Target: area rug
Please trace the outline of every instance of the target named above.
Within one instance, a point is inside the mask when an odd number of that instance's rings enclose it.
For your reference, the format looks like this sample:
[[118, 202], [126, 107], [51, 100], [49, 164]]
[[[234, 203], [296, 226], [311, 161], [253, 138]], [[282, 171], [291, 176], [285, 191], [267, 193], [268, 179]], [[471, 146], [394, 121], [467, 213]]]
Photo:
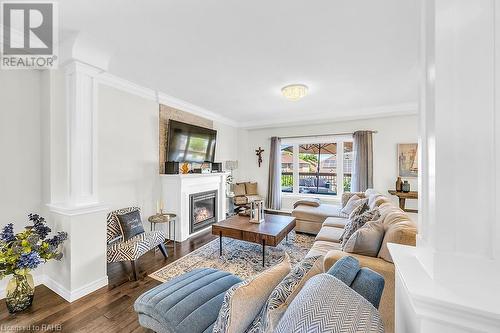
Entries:
[[152, 278], [161, 282], [165, 282], [179, 275], [197, 268], [204, 268], [209, 267], [229, 272], [238, 276], [243, 279], [249, 278], [278, 263], [283, 258], [285, 251], [290, 257], [292, 266], [302, 260], [312, 246], [314, 241], [314, 236], [303, 234], [298, 234], [290, 232], [287, 243], [284, 239], [277, 247], [266, 246], [266, 265], [262, 268], [262, 249], [261, 245], [228, 238], [223, 238], [223, 256], [219, 257], [219, 239], [214, 240], [168, 265], [149, 275]]

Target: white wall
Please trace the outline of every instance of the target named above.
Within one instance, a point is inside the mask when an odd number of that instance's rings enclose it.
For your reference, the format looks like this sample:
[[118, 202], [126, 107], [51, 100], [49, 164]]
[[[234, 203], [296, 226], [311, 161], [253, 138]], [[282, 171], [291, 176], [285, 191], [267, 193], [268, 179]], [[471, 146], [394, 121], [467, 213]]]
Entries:
[[[333, 122], [322, 124], [244, 130], [240, 130], [239, 151], [239, 181], [257, 181], [260, 194], [265, 196], [267, 191], [269, 160], [270, 136], [316, 135], [352, 132], [358, 130], [368, 129], [379, 131], [373, 135], [374, 155], [374, 188], [382, 193], [387, 194], [387, 189], [394, 189], [397, 176], [397, 143], [417, 143], [418, 119], [416, 115], [405, 116], [391, 117], [349, 121]], [[255, 151], [260, 145], [265, 151], [263, 155], [263, 163], [259, 169]], [[417, 208], [417, 201], [407, 200], [407, 208]], [[294, 200], [284, 200], [284, 209], [290, 209]], [[412, 189], [417, 189], [417, 179], [409, 179]], [[393, 197], [395, 204], [397, 199]]]
[[2, 158], [0, 165], [0, 210], [2, 214], [2, 222], [0, 226], [12, 222], [16, 225], [17, 230], [27, 224], [27, 213], [39, 211], [41, 200], [41, 167], [40, 92], [40, 71], [23, 70], [1, 71], [0, 78], [0, 149]]
[[158, 172], [159, 146], [158, 138], [159, 124], [159, 108], [158, 103], [100, 84], [98, 93], [99, 123], [98, 138], [99, 197], [102, 202], [108, 206], [110, 210], [132, 206], [139, 206], [143, 209], [143, 213], [146, 217], [155, 211], [155, 206], [160, 194], [160, 188]]
[[[42, 194], [41, 166], [42, 158], [41, 154], [40, 103], [40, 72], [28, 70], [1, 71], [0, 78], [0, 150], [2, 158], [0, 165], [0, 210], [2, 214], [0, 228], [9, 223], [14, 223], [14, 231], [20, 231], [27, 225], [29, 213], [40, 213], [40, 206]], [[3, 279], [0, 283], [0, 297], [1, 299], [8, 279]], [[35, 279], [42, 272], [39, 268], [35, 274]]]
[[[215, 161], [223, 163], [224, 168], [224, 162], [230, 160], [238, 160], [238, 150], [239, 132], [238, 128], [237, 128], [224, 124], [214, 121], [213, 129], [217, 130], [217, 137], [216, 150]], [[237, 177], [238, 173], [238, 169], [233, 172], [233, 176]]]

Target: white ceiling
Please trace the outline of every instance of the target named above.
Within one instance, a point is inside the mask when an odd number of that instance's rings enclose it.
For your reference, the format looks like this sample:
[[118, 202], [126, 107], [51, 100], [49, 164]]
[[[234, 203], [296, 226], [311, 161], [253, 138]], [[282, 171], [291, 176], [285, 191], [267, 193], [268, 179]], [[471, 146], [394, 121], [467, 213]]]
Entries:
[[[236, 1], [232, 0], [65, 0], [60, 2], [60, 23], [63, 36], [76, 32], [82, 32], [99, 39], [114, 52], [110, 64], [110, 73], [194, 104], [244, 125], [276, 124], [312, 120], [366, 117], [414, 112], [417, 99], [418, 19], [418, 0], [319, 0], [315, 1], [279, 0]], [[281, 97], [280, 88], [291, 83], [304, 83], [310, 87], [309, 96], [298, 102], [291, 102]]]

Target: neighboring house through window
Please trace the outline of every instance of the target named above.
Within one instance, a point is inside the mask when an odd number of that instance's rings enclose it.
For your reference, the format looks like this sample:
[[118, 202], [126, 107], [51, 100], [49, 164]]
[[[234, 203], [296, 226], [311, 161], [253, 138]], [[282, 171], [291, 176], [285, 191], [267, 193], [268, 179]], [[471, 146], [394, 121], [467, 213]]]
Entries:
[[350, 190], [353, 157], [352, 142], [352, 137], [348, 136], [332, 136], [328, 137], [305, 137], [290, 139], [282, 139], [281, 154], [281, 159], [282, 173], [281, 178], [282, 192], [288, 193], [301, 194], [326, 195], [334, 196]]

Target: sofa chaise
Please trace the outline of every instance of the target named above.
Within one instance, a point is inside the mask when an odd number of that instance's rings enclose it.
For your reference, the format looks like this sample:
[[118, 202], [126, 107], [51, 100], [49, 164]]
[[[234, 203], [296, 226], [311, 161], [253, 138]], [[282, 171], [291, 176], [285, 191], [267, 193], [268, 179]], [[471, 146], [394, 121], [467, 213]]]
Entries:
[[[394, 332], [394, 310], [395, 268], [386, 243], [396, 243], [405, 245], [416, 246], [417, 227], [408, 214], [403, 211], [388, 198], [369, 188], [366, 192], [356, 193], [346, 193], [342, 199], [342, 204], [337, 206], [321, 204], [317, 207], [305, 205], [298, 205], [292, 213], [301, 223], [300, 231], [317, 234], [313, 246], [305, 257], [320, 255], [325, 256], [324, 262], [325, 270], [334, 265], [336, 261], [346, 256], [352, 256], [358, 259], [361, 265], [370, 268], [384, 276], [386, 284], [379, 309], [383, 319], [386, 332]], [[343, 252], [341, 248], [341, 237], [348, 219], [341, 211], [349, 199], [354, 194], [368, 199], [368, 205], [370, 209], [378, 207], [385, 232], [382, 243], [377, 255], [373, 257], [359, 254]], [[297, 231], [299, 226], [297, 221]]]

